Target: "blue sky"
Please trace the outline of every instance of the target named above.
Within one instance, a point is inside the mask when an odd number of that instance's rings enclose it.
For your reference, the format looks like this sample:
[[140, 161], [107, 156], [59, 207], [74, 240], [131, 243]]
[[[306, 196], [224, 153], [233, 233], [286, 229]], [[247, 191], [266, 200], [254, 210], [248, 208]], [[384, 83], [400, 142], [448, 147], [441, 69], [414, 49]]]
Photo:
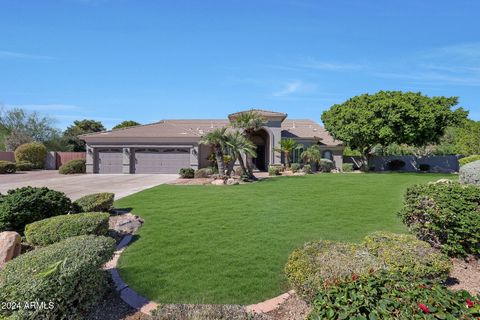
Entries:
[[38, 111], [58, 119], [58, 126], [64, 128], [76, 119], [89, 118], [101, 120], [108, 128], [127, 118], [145, 123], [171, 118], [225, 118], [228, 113], [252, 107], [288, 112], [290, 118], [309, 118], [319, 121], [322, 111], [357, 94], [387, 90], [420, 91], [429, 95], [460, 96], [460, 105], [470, 110], [470, 117], [480, 121], [480, 1], [476, 0], [375, 0], [292, 0], [144, 1], [112, 0], [0, 1], [0, 104], [7, 108], [17, 106]]

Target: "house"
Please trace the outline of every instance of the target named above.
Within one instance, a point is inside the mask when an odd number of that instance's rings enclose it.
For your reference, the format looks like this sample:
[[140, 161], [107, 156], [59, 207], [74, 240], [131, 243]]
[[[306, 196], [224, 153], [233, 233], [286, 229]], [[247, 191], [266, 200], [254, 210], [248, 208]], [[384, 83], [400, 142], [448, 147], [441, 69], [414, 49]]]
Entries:
[[[267, 170], [269, 165], [280, 165], [283, 160], [281, 154], [276, 150], [282, 138], [293, 138], [306, 147], [313, 144], [318, 144], [322, 152], [322, 157], [333, 160], [337, 169], [342, 167], [343, 144], [334, 138], [322, 127], [317, 123], [311, 120], [299, 119], [287, 119], [287, 113], [253, 109], [245, 111], [229, 114], [228, 119], [200, 120], [163, 120], [155, 123], [96, 133], [83, 135], [79, 137], [86, 142], [87, 173], [178, 173], [180, 168], [189, 167], [196, 169], [210, 166], [212, 150], [210, 146], [199, 144], [201, 137], [213, 129], [230, 125], [230, 121], [243, 112], [256, 111], [266, 119], [266, 125], [254, 135], [252, 139], [257, 148], [257, 157], [252, 160], [254, 167], [259, 170]], [[293, 162], [300, 162], [301, 149], [295, 151], [293, 155]]]

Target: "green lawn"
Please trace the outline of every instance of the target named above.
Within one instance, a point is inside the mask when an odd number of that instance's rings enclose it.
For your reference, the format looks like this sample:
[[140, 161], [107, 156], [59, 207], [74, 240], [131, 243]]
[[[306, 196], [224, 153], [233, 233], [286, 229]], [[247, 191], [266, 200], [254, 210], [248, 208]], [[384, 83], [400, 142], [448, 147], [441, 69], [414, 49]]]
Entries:
[[308, 240], [328, 239], [346, 241], [358, 241], [367, 233], [378, 230], [406, 232], [396, 213], [402, 203], [402, 195], [408, 185], [440, 179], [445, 176], [432, 174], [319, 174], [302, 177], [282, 177], [247, 185], [221, 187], [215, 186], [181, 186], [163, 185], [127, 197], [116, 202], [117, 207], [132, 207], [134, 212], [145, 219], [145, 224], [140, 230], [138, 239], [123, 253], [119, 265], [121, 276], [136, 291], [155, 301], [163, 303], [229, 303], [250, 304], [268, 299], [286, 291], [287, 287], [282, 270], [290, 252]]

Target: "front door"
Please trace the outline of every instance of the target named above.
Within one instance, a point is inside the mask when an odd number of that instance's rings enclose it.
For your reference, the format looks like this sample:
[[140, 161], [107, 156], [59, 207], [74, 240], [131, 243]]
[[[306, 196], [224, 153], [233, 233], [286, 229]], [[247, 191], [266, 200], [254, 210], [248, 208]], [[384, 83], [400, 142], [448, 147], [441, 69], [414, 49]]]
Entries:
[[257, 169], [261, 171], [265, 171], [266, 170], [265, 157], [265, 145], [257, 145], [256, 151], [257, 155], [257, 157], [252, 159], [253, 161], [253, 163]]

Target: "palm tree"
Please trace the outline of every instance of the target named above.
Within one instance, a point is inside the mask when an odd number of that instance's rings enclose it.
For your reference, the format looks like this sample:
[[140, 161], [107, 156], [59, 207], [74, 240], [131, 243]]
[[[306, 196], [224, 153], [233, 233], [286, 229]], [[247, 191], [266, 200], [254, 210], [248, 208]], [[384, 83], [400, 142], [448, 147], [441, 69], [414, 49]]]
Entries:
[[[243, 135], [250, 141], [252, 141], [252, 137], [255, 132], [259, 130], [265, 125], [267, 121], [265, 117], [264, 117], [259, 113], [255, 111], [247, 111], [249, 112], [244, 112], [237, 115], [231, 122], [232, 127], [244, 130], [243, 131]], [[249, 177], [252, 178], [254, 177], [249, 161], [247, 159], [246, 166], [246, 172]]]
[[257, 156], [256, 155], [255, 146], [249, 139], [247, 139], [240, 131], [236, 130], [226, 134], [225, 147], [226, 145], [227, 152], [231, 155], [233, 164], [238, 159], [243, 172], [247, 173], [246, 167], [243, 158], [243, 154], [253, 157]]
[[321, 152], [318, 146], [317, 145], [313, 145], [311, 146], [305, 150], [304, 150], [300, 156], [305, 163], [315, 163], [315, 164], [319, 163], [322, 157]]
[[203, 136], [200, 140], [199, 144], [211, 145], [214, 149], [215, 156], [218, 167], [219, 173], [220, 175], [224, 175], [225, 173], [224, 153], [223, 151], [225, 147], [225, 136], [226, 128], [217, 128]]
[[275, 150], [284, 154], [285, 158], [286, 166], [288, 169], [290, 166], [290, 156], [293, 151], [298, 148], [301, 147], [296, 141], [290, 138], [286, 138], [288, 139], [282, 139], [280, 142], [280, 148], [276, 148]]

